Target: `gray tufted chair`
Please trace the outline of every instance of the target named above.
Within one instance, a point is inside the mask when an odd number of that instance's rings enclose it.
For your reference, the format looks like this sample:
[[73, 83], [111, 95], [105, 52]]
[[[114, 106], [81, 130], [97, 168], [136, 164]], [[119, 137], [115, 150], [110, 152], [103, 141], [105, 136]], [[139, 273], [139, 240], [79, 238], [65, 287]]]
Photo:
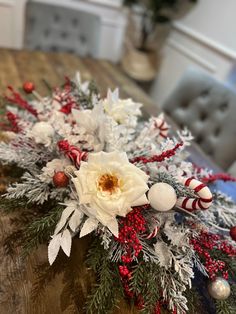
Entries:
[[99, 35], [99, 18], [92, 14], [64, 7], [61, 5], [59, 0], [57, 5], [47, 4], [34, 1], [27, 3], [26, 12], [25, 46], [25, 47], [32, 50], [57, 51], [76, 53], [82, 56], [95, 53], [98, 45]]
[[196, 141], [211, 158], [220, 166], [226, 170], [236, 159], [236, 94], [231, 90], [222, 84], [206, 74], [191, 67], [184, 75], [175, 89], [165, 102], [163, 106], [164, 111], [166, 112], [182, 127], [186, 125], [192, 132]]

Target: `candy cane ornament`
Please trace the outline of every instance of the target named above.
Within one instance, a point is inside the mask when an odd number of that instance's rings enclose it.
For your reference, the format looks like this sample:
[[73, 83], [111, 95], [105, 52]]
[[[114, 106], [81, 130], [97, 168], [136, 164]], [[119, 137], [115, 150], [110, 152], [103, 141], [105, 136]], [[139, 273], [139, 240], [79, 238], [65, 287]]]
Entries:
[[212, 194], [208, 187], [206, 185], [199, 181], [195, 179], [191, 178], [187, 178], [181, 177], [182, 178], [178, 178], [179, 182], [183, 184], [184, 186], [188, 187], [195, 192], [198, 197], [199, 198], [180, 197], [177, 199], [176, 206], [183, 209], [190, 211], [190, 212], [196, 210], [205, 210], [209, 208], [211, 206], [212, 202]]
[[57, 143], [59, 150], [63, 152], [65, 156], [69, 158], [74, 164], [77, 167], [75, 168], [79, 168], [82, 160], [86, 160], [88, 156], [88, 153], [86, 152], [81, 151], [79, 148], [73, 145], [70, 145], [67, 140], [62, 140]]
[[152, 232], [148, 234], [145, 234], [144, 237], [146, 239], [150, 239], [155, 238], [160, 228], [161, 227], [156, 226]]
[[165, 139], [167, 138], [169, 127], [166, 121], [165, 122], [164, 114], [161, 114], [157, 117], [151, 117], [148, 123], [140, 133], [136, 140], [136, 144], [138, 147], [142, 147], [143, 142], [147, 140], [148, 138], [148, 141], [152, 141], [160, 143], [161, 142]]
[[169, 127], [167, 123], [164, 118], [164, 114], [163, 113], [161, 114], [156, 118], [154, 118], [154, 126], [153, 124], [154, 128], [154, 129], [158, 129], [159, 131], [159, 135], [158, 139], [160, 140], [161, 138], [163, 139], [167, 138]]

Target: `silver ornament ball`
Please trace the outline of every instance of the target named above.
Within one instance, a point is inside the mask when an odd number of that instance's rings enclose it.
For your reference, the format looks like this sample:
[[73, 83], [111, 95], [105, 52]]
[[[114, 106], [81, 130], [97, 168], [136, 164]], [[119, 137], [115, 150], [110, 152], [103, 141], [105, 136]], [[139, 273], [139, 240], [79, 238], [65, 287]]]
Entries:
[[158, 211], [163, 211], [161, 212], [167, 211], [173, 208], [176, 203], [177, 199], [176, 193], [174, 189], [171, 185], [168, 184], [163, 182], [159, 182], [151, 186], [148, 193], [148, 199], [150, 203], [151, 206]]
[[228, 281], [220, 277], [217, 277], [216, 279], [208, 284], [208, 291], [211, 297], [217, 300], [226, 300], [230, 295], [231, 289], [229, 284]]

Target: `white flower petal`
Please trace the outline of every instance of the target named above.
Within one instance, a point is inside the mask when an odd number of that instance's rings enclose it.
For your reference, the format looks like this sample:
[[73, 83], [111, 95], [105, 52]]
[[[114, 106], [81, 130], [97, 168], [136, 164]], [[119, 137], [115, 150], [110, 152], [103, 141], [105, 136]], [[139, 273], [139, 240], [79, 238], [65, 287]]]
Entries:
[[145, 194], [143, 194], [140, 198], [136, 199], [132, 204], [132, 206], [139, 206], [147, 204], [149, 204], [149, 202]]
[[116, 238], [117, 237], [119, 236], [119, 230], [118, 223], [116, 219], [113, 219], [109, 221], [107, 225], [108, 228]]
[[87, 193], [86, 195], [86, 191], [87, 190], [83, 189], [82, 185], [84, 181], [83, 180], [79, 180], [78, 176], [77, 178], [72, 178], [72, 182], [73, 182], [79, 197], [80, 204], [86, 204], [90, 202], [90, 197]]

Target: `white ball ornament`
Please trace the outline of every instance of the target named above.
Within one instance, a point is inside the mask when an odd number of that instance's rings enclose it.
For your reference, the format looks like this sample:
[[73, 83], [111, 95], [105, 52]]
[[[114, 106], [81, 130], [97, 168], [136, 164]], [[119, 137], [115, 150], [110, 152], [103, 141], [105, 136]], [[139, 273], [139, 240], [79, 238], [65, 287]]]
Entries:
[[150, 187], [148, 194], [148, 199], [150, 203], [151, 206], [158, 211], [163, 211], [161, 212], [167, 211], [173, 208], [176, 203], [177, 199], [177, 196], [175, 191], [173, 187], [170, 185], [166, 183], [160, 182], [161, 183], [156, 183]]
[[231, 290], [230, 286], [227, 280], [224, 279], [220, 277], [217, 277], [216, 279], [208, 284], [208, 291], [211, 297], [217, 300], [225, 300], [230, 296]]

